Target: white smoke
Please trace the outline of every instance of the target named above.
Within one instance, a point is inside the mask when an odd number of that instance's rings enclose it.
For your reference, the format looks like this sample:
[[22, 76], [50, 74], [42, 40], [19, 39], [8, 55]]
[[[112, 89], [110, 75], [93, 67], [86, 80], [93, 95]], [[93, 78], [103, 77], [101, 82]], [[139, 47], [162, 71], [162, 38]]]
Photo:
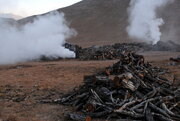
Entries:
[[148, 43], [155, 44], [159, 41], [160, 41], [161, 36], [160, 27], [161, 26], [164, 24], [164, 20], [162, 18], [158, 18], [157, 15], [157, 9], [164, 6], [169, 3], [173, 1], [174, 0], [131, 0], [129, 10], [128, 8], [129, 16], [129, 25], [127, 28], [128, 35], [132, 38], [143, 40], [147, 41]]
[[50, 14], [35, 18], [37, 19], [32, 23], [27, 24], [24, 26], [19, 28], [15, 27], [9, 25], [3, 20], [0, 21], [0, 64], [11, 64], [19, 62], [29, 61], [30, 60], [39, 59], [42, 55], [47, 57], [60, 58], [58, 57], [68, 58], [75, 57], [75, 53], [63, 47], [63, 45], [68, 38], [75, 34], [75, 31], [67, 26], [66, 22], [64, 18], [64, 14], [56, 12], [54, 12], [50, 13]]

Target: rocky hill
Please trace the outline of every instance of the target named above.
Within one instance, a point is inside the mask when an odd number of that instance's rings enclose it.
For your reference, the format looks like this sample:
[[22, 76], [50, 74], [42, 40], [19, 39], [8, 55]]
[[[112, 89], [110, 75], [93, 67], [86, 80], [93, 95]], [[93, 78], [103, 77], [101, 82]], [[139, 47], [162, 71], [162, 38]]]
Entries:
[[4, 14], [6, 13], [0, 13], [0, 17], [3, 18], [11, 18], [16, 20], [20, 19], [24, 18], [23, 17], [9, 13]]
[[[131, 42], [134, 40], [129, 39], [126, 30], [128, 23], [127, 18], [128, 20], [127, 10], [130, 0], [84, 0], [80, 2], [68, 7], [60, 9], [57, 10], [60, 12], [64, 12], [67, 20], [70, 24], [71, 27], [77, 30], [78, 34], [77, 36], [67, 41], [83, 46], [100, 45], [121, 42], [119, 43], [127, 42]], [[162, 28], [161, 28], [163, 32], [162, 39], [163, 41], [174, 40], [178, 41], [178, 38], [180, 38], [180, 32], [179, 28], [180, 22], [180, 0], [174, 0], [176, 1], [172, 4], [163, 9], [159, 10], [159, 15], [163, 17], [164, 18], [166, 22]], [[35, 16], [33, 16], [20, 20], [19, 23], [23, 24], [33, 20]]]

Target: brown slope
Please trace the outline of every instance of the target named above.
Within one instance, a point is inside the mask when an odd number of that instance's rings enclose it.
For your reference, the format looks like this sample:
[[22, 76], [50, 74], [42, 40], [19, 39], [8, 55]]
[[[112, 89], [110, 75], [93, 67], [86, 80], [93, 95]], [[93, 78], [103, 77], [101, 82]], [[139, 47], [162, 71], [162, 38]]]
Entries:
[[[78, 33], [79, 34], [75, 37], [69, 40], [70, 42], [84, 46], [98, 45], [115, 43], [118, 42], [131, 42], [131, 41], [128, 37], [126, 32], [126, 28], [128, 24], [128, 20], [127, 9], [129, 5], [129, 0], [83, 0], [83, 1], [68, 7], [60, 9], [57, 10], [60, 12], [64, 12], [66, 17], [72, 28], [76, 29]], [[166, 23], [162, 28], [163, 32], [163, 40], [172, 40], [176, 39], [177, 41], [180, 36], [180, 32], [178, 27], [177, 26], [180, 25], [180, 13], [180, 0], [176, 0], [173, 4], [169, 5], [166, 9], [161, 10], [160, 14], [162, 14], [164, 19], [165, 17]], [[29, 17], [29, 18], [21, 20], [20, 21], [21, 23], [25, 23], [33, 20], [34, 17]], [[176, 26], [176, 31], [174, 31], [174, 26]], [[172, 28], [171, 30], [168, 28]]]
[[126, 11], [127, 13], [127, 7], [129, 3], [129, 0], [84, 0], [84, 1], [67, 8], [62, 9], [58, 10], [61, 11], [65, 12], [67, 18], [71, 23], [72, 27], [76, 29], [79, 33], [77, 37], [71, 39], [71, 42], [82, 45], [86, 46], [90, 45], [109, 44], [113, 41], [114, 42], [126, 42], [127, 40], [127, 35], [125, 31], [123, 30], [126, 28], [127, 22], [127, 16]]
[[175, 0], [173, 4], [170, 4], [163, 9], [160, 13], [161, 16], [162, 14], [164, 21], [165, 19], [165, 23], [163, 27], [162, 28], [162, 40], [172, 40], [177, 42], [180, 43], [180, 0]]

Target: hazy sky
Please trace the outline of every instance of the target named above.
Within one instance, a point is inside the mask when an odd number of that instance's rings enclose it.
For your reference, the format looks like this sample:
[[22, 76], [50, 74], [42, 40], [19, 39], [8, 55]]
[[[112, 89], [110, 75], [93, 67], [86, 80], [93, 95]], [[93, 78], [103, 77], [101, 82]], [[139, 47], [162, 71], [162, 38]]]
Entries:
[[44, 13], [55, 9], [63, 7], [68, 6], [77, 2], [82, 1], [80, 0], [0, 0], [0, 13], [12, 13], [18, 15], [23, 16], [23, 17], [32, 15]]

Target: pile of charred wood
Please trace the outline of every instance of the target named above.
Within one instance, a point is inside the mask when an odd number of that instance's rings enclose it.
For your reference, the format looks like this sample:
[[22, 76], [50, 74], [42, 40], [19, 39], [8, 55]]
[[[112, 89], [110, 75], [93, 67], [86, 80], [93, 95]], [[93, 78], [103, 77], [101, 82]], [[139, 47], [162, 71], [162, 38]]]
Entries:
[[81, 121], [90, 120], [93, 118], [99, 118], [108, 120], [115, 119], [120, 119], [117, 121], [136, 121], [134, 120], [143, 121], [171, 121], [180, 119], [180, 88], [176, 87], [172, 85], [173, 80], [168, 80], [163, 76], [167, 70], [158, 67], [154, 67], [149, 63], [144, 63], [144, 57], [140, 55], [136, 55], [135, 53], [129, 53], [125, 54], [121, 54], [120, 61], [116, 63], [112, 66], [106, 68], [104, 72], [99, 73], [95, 75], [85, 76], [83, 85], [75, 89], [67, 94], [64, 94], [61, 99], [53, 100], [43, 102], [50, 103], [56, 103], [65, 105], [69, 105], [75, 107], [78, 113], [70, 113], [66, 115], [72, 120]]
[[176, 58], [170, 58], [170, 60], [175, 62], [180, 63], [180, 55]]
[[106, 60], [119, 59], [121, 54], [121, 53], [126, 52], [135, 51], [139, 51], [141, 47], [141, 45], [137, 43], [124, 43], [122, 44], [107, 45], [103, 46], [94, 46], [87, 48], [80, 49], [76, 52], [79, 54], [76, 54], [78, 59], [83, 60]]
[[180, 56], [176, 57], [178, 58], [170, 58], [170, 61], [172, 61], [168, 64], [174, 66], [179, 66], [180, 64]]
[[94, 46], [86, 48], [79, 47], [78, 45], [72, 45], [68, 43], [65, 44], [65, 47], [76, 53], [76, 59], [85, 60], [106, 60], [119, 59], [121, 54], [121, 53], [126, 52], [130, 52], [135, 51], [133, 52], [142, 51], [180, 51], [180, 45], [177, 44], [171, 41], [167, 42], [163, 42], [159, 41], [156, 45], [153, 45], [145, 43], [118, 43], [111, 45], [98, 46]]

